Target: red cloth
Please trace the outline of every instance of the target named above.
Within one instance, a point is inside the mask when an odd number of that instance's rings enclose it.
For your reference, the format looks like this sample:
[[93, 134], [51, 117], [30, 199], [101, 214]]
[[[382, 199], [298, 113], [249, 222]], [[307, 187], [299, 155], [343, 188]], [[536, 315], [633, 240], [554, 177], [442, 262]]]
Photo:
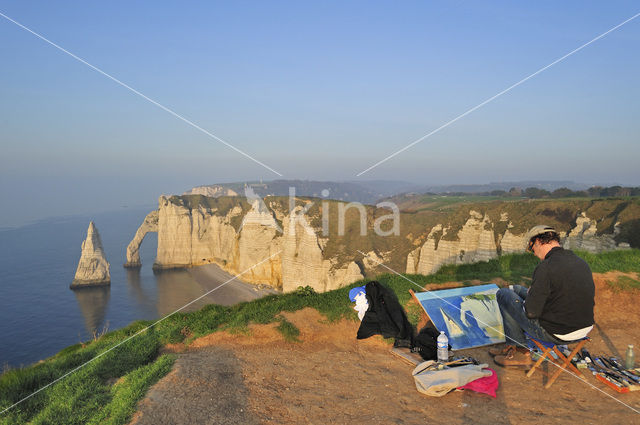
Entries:
[[487, 377], [483, 377], [470, 382], [467, 384], [458, 388], [459, 389], [468, 389], [477, 392], [488, 394], [495, 398], [496, 396], [496, 391], [498, 387], [498, 381], [496, 373], [493, 369], [485, 368], [492, 372], [492, 375]]

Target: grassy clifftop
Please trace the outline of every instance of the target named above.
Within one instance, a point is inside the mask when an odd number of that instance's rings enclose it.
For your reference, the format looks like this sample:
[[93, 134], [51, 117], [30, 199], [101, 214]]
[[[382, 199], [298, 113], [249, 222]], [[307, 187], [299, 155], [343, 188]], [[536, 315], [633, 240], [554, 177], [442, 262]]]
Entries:
[[[210, 305], [197, 312], [174, 314], [159, 322], [139, 321], [119, 330], [107, 334], [96, 340], [68, 347], [52, 357], [27, 368], [7, 371], [0, 376], [0, 412], [47, 385], [54, 383], [6, 412], [0, 413], [0, 424], [20, 424], [24, 423], [45, 424], [59, 423], [70, 424], [124, 424], [129, 422], [138, 402], [152, 384], [169, 372], [174, 360], [173, 355], [160, 354], [160, 348], [167, 343], [188, 343], [197, 337], [221, 330], [246, 332], [249, 324], [279, 322], [278, 328], [286, 340], [297, 340], [296, 328], [279, 314], [284, 311], [294, 311], [308, 307], [315, 308], [331, 321], [346, 317], [357, 321], [347, 296], [349, 289], [366, 283], [362, 281], [341, 289], [319, 294], [308, 288], [301, 288], [294, 293], [271, 296], [229, 307]], [[487, 262], [458, 266], [446, 266], [432, 276], [410, 275], [407, 279], [394, 274], [379, 275], [376, 279], [394, 290], [403, 306], [410, 300], [409, 289], [420, 290], [415, 286], [452, 281], [488, 280], [501, 277], [505, 282], [526, 284], [538, 260], [530, 254], [504, 256]], [[640, 273], [640, 249], [591, 255], [580, 252], [595, 272], [619, 271]], [[408, 308], [410, 319], [416, 324], [417, 314]], [[624, 287], [637, 287], [639, 282], [624, 282]]]
[[509, 200], [497, 197], [471, 196], [439, 196], [435, 195], [423, 197], [409, 201], [398, 199], [398, 204], [403, 211], [416, 214], [433, 212], [442, 214], [448, 218], [454, 234], [464, 223], [471, 209], [489, 215], [493, 223], [499, 222], [502, 214], [506, 213], [513, 226], [512, 232], [517, 234], [526, 232], [529, 228], [541, 222], [545, 222], [565, 232], [574, 227], [578, 216], [584, 212], [589, 218], [594, 219], [598, 222], [598, 234], [613, 233], [613, 228], [616, 222], [623, 224], [633, 220], [640, 219], [640, 197], [608, 198], [525, 199]]

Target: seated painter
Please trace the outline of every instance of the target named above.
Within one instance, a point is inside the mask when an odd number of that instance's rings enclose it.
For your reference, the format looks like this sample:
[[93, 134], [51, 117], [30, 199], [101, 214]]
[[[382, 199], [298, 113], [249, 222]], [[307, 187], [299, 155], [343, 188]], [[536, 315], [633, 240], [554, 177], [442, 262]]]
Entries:
[[502, 366], [531, 366], [532, 361], [525, 337], [525, 332], [535, 339], [559, 344], [563, 344], [584, 338], [592, 329], [594, 322], [594, 304], [595, 288], [591, 271], [587, 263], [572, 252], [561, 247], [558, 233], [552, 227], [539, 225], [532, 228], [527, 235], [527, 249], [541, 260], [534, 271], [530, 289], [514, 284], [512, 288], [501, 288], [497, 293], [497, 300], [503, 320], [506, 339], [506, 347], [490, 349], [489, 353], [495, 357], [493, 361]]

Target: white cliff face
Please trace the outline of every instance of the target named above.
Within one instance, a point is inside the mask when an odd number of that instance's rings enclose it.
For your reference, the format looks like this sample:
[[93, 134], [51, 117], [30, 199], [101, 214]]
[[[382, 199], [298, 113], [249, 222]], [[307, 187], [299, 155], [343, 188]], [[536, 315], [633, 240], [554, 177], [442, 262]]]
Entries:
[[171, 268], [207, 264], [212, 262], [224, 264], [234, 261], [236, 254], [236, 232], [231, 224], [231, 220], [242, 212], [239, 207], [234, 208], [224, 216], [220, 216], [202, 206], [192, 210], [184, 206], [175, 204], [165, 197], [160, 197], [158, 213], [158, 247], [155, 268]]
[[597, 235], [597, 224], [595, 220], [591, 220], [584, 212], [577, 218], [575, 228], [571, 229], [562, 246], [568, 249], [581, 249], [593, 253], [616, 249], [617, 245], [614, 239], [614, 235]]
[[420, 253], [421, 248], [419, 247], [410, 252], [407, 257], [407, 262], [406, 266], [405, 273], [410, 274], [416, 274], [417, 270]]
[[[490, 222], [489, 218], [474, 211], [470, 211], [470, 217], [457, 234], [457, 240], [451, 241], [440, 238], [436, 245], [436, 237], [441, 230], [445, 235], [447, 230], [440, 225], [433, 228], [425, 243], [420, 250], [416, 273], [425, 274], [433, 273], [444, 264], [462, 264], [488, 260], [498, 255], [493, 231], [485, 229]], [[415, 257], [410, 259], [415, 263]]]
[[[363, 278], [359, 267], [354, 261], [339, 267], [336, 259], [324, 258], [319, 238], [300, 212], [300, 206], [290, 215], [279, 214], [284, 218], [282, 230], [273, 214], [262, 202], [254, 201], [251, 210], [245, 214], [237, 232], [231, 222], [242, 215], [242, 209], [236, 206], [223, 216], [202, 206], [192, 209], [174, 202], [165, 197], [160, 197], [157, 215], [158, 249], [154, 268], [158, 269], [191, 266], [214, 263], [233, 274], [243, 273], [239, 278], [248, 282], [269, 284], [286, 292], [294, 290], [299, 286], [310, 286], [319, 292], [341, 287]], [[146, 218], [130, 245], [135, 253], [139, 248], [139, 243], [146, 232], [154, 230]], [[126, 261], [136, 260], [133, 256]]]
[[310, 286], [318, 292], [324, 291], [326, 286], [326, 279], [322, 275], [324, 271], [322, 252], [318, 239], [313, 229], [308, 223], [305, 217], [300, 212], [302, 207], [296, 207], [289, 216], [284, 219], [283, 223], [284, 231], [282, 247], [283, 267], [283, 280], [287, 285], [282, 289], [286, 292], [294, 290], [299, 286]]
[[320, 242], [314, 230], [308, 223], [305, 217], [301, 212], [302, 207], [296, 207], [292, 212], [283, 222], [284, 232], [282, 247], [283, 292], [295, 291], [299, 286], [309, 286], [318, 292], [323, 292], [341, 287], [364, 278], [358, 265], [353, 261], [340, 268], [336, 267], [336, 259], [324, 259]]
[[210, 197], [231, 196], [239, 196], [236, 192], [231, 189], [226, 188], [222, 186], [216, 185], [211, 186], [201, 186], [192, 188], [191, 190], [184, 193], [186, 195], [201, 195]]
[[[526, 233], [520, 234], [511, 233], [512, 224], [508, 225], [506, 231], [496, 237], [492, 223], [488, 216], [484, 216], [474, 211], [470, 211], [470, 217], [458, 234], [455, 241], [444, 240], [439, 236], [446, 234], [447, 228], [439, 224], [433, 227], [422, 247], [413, 251], [408, 254], [406, 272], [410, 273], [427, 274], [435, 273], [443, 264], [460, 264], [484, 261], [498, 257], [499, 253], [504, 254], [524, 252], [526, 248]], [[617, 245], [614, 239], [614, 235], [596, 235], [596, 221], [588, 218], [584, 212], [576, 219], [576, 226], [566, 235], [560, 234], [564, 248], [584, 250], [594, 253], [611, 250], [628, 248], [628, 244], [624, 243]], [[506, 213], [502, 213], [500, 221], [507, 221]], [[496, 239], [499, 241], [499, 249], [496, 243]]]
[[74, 279], [70, 288], [76, 288], [85, 286], [110, 285], [110, 278], [109, 263], [107, 262], [98, 231], [93, 222], [90, 222], [87, 233], [87, 238], [83, 241], [82, 246], [81, 256]]
[[516, 235], [511, 233], [510, 229], [507, 229], [502, 237], [500, 242], [502, 250], [502, 254], [506, 254], [522, 252], [526, 249], [526, 245], [528, 241], [526, 239], [526, 234]]
[[250, 211], [244, 216], [238, 242], [238, 251], [237, 266], [238, 272], [247, 271], [241, 278], [253, 282], [268, 283], [275, 287], [282, 287], [281, 241], [279, 237], [281, 230], [273, 215], [260, 200], [255, 200]]
[[334, 263], [330, 260], [330, 269], [328, 272], [327, 284], [325, 290], [327, 291], [341, 288], [342, 287], [358, 281], [364, 279], [364, 277], [358, 264], [353, 261], [350, 262], [345, 266], [341, 268], [332, 268]]

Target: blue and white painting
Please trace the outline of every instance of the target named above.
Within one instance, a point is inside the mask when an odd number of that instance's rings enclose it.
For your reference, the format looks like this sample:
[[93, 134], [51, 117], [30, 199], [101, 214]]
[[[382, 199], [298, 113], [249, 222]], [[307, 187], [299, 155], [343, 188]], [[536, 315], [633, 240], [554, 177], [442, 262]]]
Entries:
[[505, 342], [502, 318], [496, 298], [498, 287], [494, 284], [473, 286], [434, 291], [415, 293], [416, 297], [436, 328], [446, 333], [453, 350], [458, 350], [501, 343]]

